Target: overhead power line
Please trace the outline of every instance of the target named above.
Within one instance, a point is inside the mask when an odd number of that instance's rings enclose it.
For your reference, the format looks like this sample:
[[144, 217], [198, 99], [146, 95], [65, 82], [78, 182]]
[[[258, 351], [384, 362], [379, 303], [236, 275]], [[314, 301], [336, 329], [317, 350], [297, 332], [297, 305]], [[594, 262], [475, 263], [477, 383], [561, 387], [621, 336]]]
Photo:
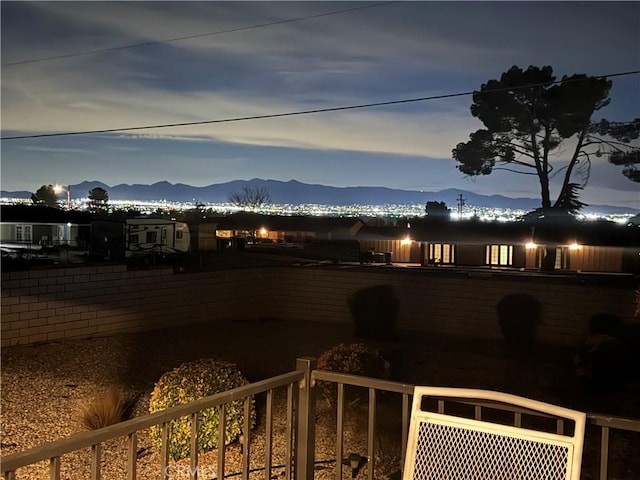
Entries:
[[225, 34], [262, 28], [277, 25], [302, 21], [317, 18], [336, 15], [383, 6], [399, 2], [395, 1], [387, 1], [373, 4], [328, 12], [293, 18], [258, 24], [218, 31], [191, 35], [162, 40], [120, 46], [66, 54], [7, 63], [3, 63], [1, 67], [9, 67], [68, 58], [93, 55], [128, 49], [144, 47], [167, 43], [177, 42], [185, 40], [205, 37]]
[[[53, 137], [96, 134], [155, 129], [222, 123], [227, 123], [243, 121], [298, 116], [310, 114], [368, 108], [409, 103], [465, 96], [481, 92], [471, 91], [389, 101], [354, 105], [333, 107], [290, 112], [259, 115], [200, 121], [127, 127], [81, 131], [2, 137], [0, 140], [14, 140], [34, 138]], [[607, 78], [638, 74], [640, 70], [607, 74], [594, 77], [559, 80], [552, 82], [544, 82], [514, 87], [507, 87], [483, 90], [482, 93], [493, 93], [526, 89], [557, 84], [565, 82], [578, 82], [587, 80], [591, 78]]]

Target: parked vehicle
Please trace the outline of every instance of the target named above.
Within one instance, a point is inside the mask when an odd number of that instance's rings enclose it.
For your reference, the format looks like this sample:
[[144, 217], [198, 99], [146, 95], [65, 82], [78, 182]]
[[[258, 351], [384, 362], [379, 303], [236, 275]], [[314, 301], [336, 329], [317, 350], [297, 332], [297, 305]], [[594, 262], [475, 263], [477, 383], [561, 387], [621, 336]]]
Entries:
[[90, 256], [116, 260], [144, 257], [186, 254], [190, 249], [190, 235], [189, 228], [186, 223], [169, 220], [148, 218], [132, 218], [124, 220], [97, 220], [92, 222], [91, 229]]

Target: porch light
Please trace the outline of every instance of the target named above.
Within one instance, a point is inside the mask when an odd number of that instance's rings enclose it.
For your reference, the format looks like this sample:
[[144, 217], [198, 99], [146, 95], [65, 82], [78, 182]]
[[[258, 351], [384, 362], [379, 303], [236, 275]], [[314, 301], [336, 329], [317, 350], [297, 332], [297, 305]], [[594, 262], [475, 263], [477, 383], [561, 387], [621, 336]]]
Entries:
[[259, 232], [261, 236], [266, 236], [268, 231], [267, 230], [266, 228], [262, 227]]
[[569, 245], [569, 249], [573, 251], [578, 250], [582, 247], [577, 243], [575, 242]]
[[530, 241], [525, 244], [526, 249], [535, 249], [537, 246], [534, 242]]
[[406, 236], [405, 238], [401, 240], [401, 244], [404, 245], [408, 245], [412, 243], [410, 236]]

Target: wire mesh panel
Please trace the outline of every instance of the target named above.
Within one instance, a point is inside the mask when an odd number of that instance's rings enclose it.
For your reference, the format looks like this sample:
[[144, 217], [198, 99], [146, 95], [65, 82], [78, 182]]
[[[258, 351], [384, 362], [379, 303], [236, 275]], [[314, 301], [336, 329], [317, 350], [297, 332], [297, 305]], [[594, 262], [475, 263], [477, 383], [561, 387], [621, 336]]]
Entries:
[[[585, 414], [511, 395], [479, 390], [426, 387], [416, 387], [414, 399], [403, 480], [422, 480], [575, 480], [579, 479], [584, 431]], [[500, 424], [422, 410], [422, 399], [427, 393], [431, 396], [499, 401], [504, 404], [531, 409], [544, 414], [550, 414], [575, 421], [574, 435], [565, 435]]]

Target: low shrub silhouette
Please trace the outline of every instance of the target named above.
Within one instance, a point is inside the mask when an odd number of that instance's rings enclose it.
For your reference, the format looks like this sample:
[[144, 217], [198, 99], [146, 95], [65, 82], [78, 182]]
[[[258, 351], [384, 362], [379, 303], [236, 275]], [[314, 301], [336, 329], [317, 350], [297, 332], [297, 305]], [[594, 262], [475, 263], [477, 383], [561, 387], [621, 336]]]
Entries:
[[597, 314], [592, 317], [589, 324], [589, 334], [587, 338], [579, 348], [574, 359], [577, 375], [589, 389], [604, 391], [615, 390], [623, 387], [626, 380], [632, 376], [633, 372], [632, 366], [633, 360], [631, 344], [633, 344], [632, 326], [626, 328], [619, 316], [611, 314]]
[[[156, 384], [151, 396], [149, 410], [151, 414], [179, 405], [245, 385], [249, 383], [234, 363], [210, 359], [204, 359], [186, 363], [164, 374]], [[191, 417], [187, 416], [172, 421], [169, 426], [169, 451], [172, 458], [177, 461], [190, 455]], [[198, 452], [208, 451], [219, 447], [218, 440], [219, 407], [204, 410], [198, 414]], [[238, 400], [225, 405], [225, 445], [231, 443], [241, 435], [244, 424], [244, 400]], [[157, 447], [161, 447], [161, 426], [156, 426], [151, 429], [151, 439]], [[254, 399], [250, 399], [252, 403], [250, 425], [254, 427], [256, 418]]]
[[389, 285], [380, 285], [372, 287], [361, 289], [355, 292], [349, 297], [348, 302], [350, 312], [354, 320], [356, 337], [378, 340], [389, 340], [395, 338], [396, 319], [398, 311], [399, 303], [394, 294], [393, 287]]
[[118, 423], [131, 417], [135, 403], [135, 398], [126, 395], [121, 388], [114, 386], [109, 386], [97, 395], [91, 400], [80, 405], [80, 416], [81, 424], [88, 430], [94, 430]]
[[[316, 368], [333, 372], [365, 376], [383, 379], [388, 379], [390, 375], [390, 363], [382, 357], [377, 349], [370, 347], [363, 343], [346, 344], [342, 343], [320, 354]], [[330, 403], [335, 403], [337, 396], [337, 385], [332, 382], [317, 382], [322, 396]], [[349, 402], [356, 402], [363, 391], [357, 387], [345, 386], [345, 400]]]
[[537, 328], [540, 323], [541, 311], [541, 305], [536, 298], [528, 294], [522, 293], [508, 295], [502, 298], [497, 305], [497, 315], [500, 328], [509, 354], [514, 357], [526, 357], [532, 355], [536, 342]]

